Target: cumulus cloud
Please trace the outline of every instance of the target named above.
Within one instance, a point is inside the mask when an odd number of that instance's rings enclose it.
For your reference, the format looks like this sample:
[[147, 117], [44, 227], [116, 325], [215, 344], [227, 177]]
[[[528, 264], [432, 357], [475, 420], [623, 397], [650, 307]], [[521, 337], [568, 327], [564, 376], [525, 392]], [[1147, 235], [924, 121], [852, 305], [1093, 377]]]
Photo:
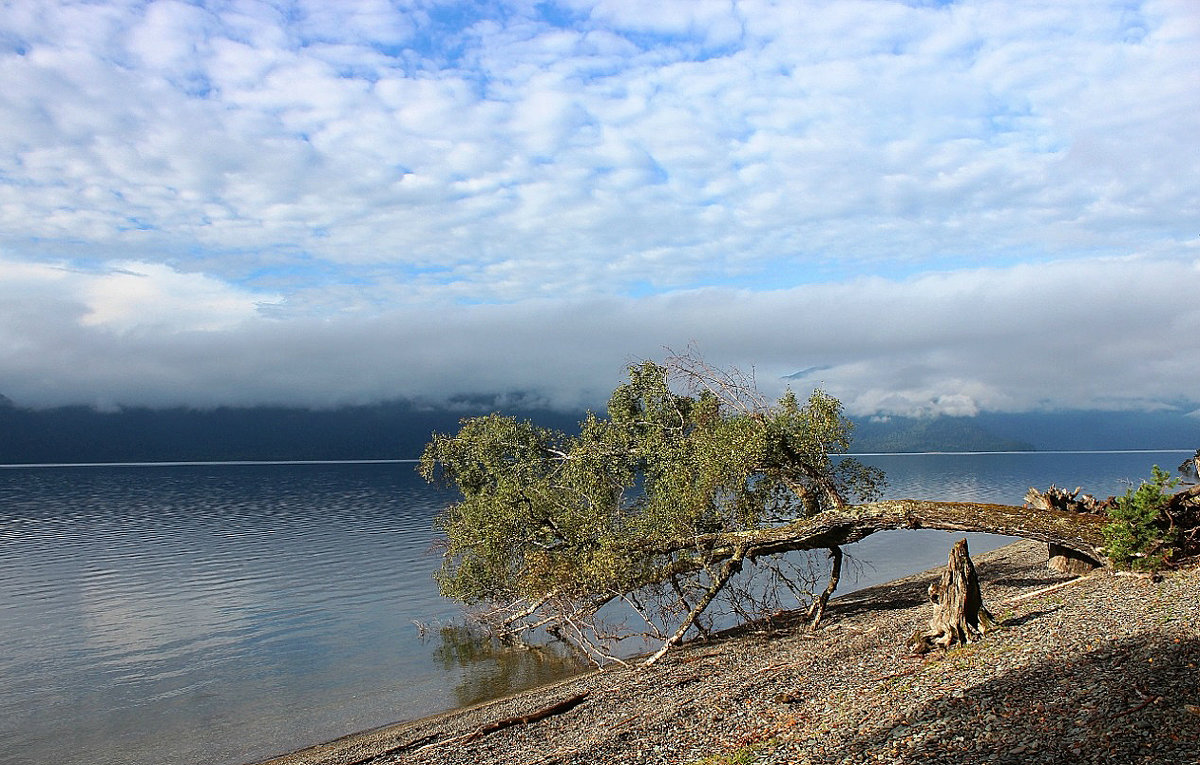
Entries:
[[523, 3], [502, 4], [492, 18], [463, 18], [458, 27], [432, 21], [434, 3], [396, 11], [375, 3], [301, 5], [286, 17], [265, 5], [196, 5], [164, 1], [146, 4], [56, 4], [36, 13], [22, 6], [5, 8], [4, 115], [6, 242], [85, 239], [113, 249], [197, 242], [219, 254], [225, 274], [252, 273], [260, 250], [298, 251], [339, 264], [401, 263], [453, 271], [431, 277], [479, 300], [620, 289], [641, 281], [678, 288], [770, 269], [778, 263], [953, 257], [976, 261], [1022, 248], [1061, 257], [1077, 248], [1109, 251], [1174, 242], [1191, 234], [1169, 211], [1197, 208], [1197, 157], [1184, 149], [1200, 125], [1195, 109], [1196, 16], [1180, 4], [1147, 4], [1130, 11], [1063, 4], [1048, 9], [973, 2], [923, 8], [888, 2], [836, 4], [686, 3], [657, 6], [611, 2], [569, 4], [573, 25], [564, 28]]
[[[0, 274], [6, 299], [12, 306], [29, 305], [69, 307], [55, 323], [65, 328], [73, 323], [81, 329], [93, 329], [117, 336], [132, 332], [170, 334], [183, 331], [211, 332], [232, 329], [260, 313], [259, 309], [281, 298], [276, 295], [250, 293], [203, 274], [180, 273], [162, 264], [128, 261], [112, 262], [99, 269], [0, 260]], [[8, 323], [20, 313], [20, 309], [8, 312]]]
[[282, 401], [320, 403], [458, 392], [533, 390], [560, 404], [594, 400], [618, 378], [622, 360], [697, 341], [716, 358], [761, 365], [770, 380], [805, 368], [862, 412], [960, 412], [1055, 405], [1160, 406], [1191, 399], [1192, 355], [1156, 351], [1145, 364], [1126, 361], [1158, 331], [1195, 338], [1195, 313], [1181, 291], [1196, 275], [1200, 119], [1195, 72], [1200, 71], [1200, 17], [1186, 0], [1102, 6], [1081, 0], [1050, 5], [971, 0], [953, 3], [686, 1], [653, 4], [608, 0], [461, 2], [64, 2], [0, 6], [0, 247], [4, 259], [0, 391], [22, 402], [215, 403]]

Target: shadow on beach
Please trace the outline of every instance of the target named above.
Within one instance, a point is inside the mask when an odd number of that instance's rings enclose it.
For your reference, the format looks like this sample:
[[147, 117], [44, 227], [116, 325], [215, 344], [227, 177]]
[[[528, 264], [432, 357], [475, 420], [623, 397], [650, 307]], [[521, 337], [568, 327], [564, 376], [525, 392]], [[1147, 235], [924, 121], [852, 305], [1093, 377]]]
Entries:
[[[1200, 697], [1200, 639], [1161, 640], [1148, 633], [1101, 646], [1082, 655], [1036, 663], [975, 685], [946, 691], [909, 710], [905, 719], [863, 735], [830, 733], [835, 739], [824, 744], [841, 750], [849, 760], [894, 749], [902, 762], [929, 762], [1076, 763], [1080, 762], [1129, 763], [1196, 763], [1200, 747]], [[902, 685], [904, 677], [892, 681]]]

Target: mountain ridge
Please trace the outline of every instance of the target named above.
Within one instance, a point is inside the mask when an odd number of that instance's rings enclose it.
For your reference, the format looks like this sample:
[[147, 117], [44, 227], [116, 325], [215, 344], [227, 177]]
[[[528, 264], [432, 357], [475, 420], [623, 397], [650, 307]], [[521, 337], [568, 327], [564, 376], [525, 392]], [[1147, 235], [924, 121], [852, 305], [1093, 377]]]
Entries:
[[[115, 462], [415, 459], [434, 432], [455, 432], [461, 418], [498, 411], [571, 433], [585, 413], [505, 407], [484, 399], [464, 402], [452, 409], [433, 409], [405, 401], [319, 410], [284, 407], [220, 408], [211, 410], [126, 408], [110, 412], [79, 406], [40, 410], [21, 408], [0, 397], [0, 464]], [[920, 452], [1187, 449], [1200, 447], [1200, 418], [1179, 413], [1122, 413], [1077, 411], [1056, 413], [982, 414], [971, 417], [888, 418], [870, 417], [857, 420], [851, 452]]]

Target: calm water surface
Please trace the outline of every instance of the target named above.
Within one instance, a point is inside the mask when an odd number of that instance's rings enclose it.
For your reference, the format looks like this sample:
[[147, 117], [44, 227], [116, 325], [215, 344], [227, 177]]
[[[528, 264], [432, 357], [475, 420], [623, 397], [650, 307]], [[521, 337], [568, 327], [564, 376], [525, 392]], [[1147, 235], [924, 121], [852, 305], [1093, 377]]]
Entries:
[[[246, 763], [348, 733], [469, 703], [559, 678], [580, 668], [570, 660], [497, 652], [435, 629], [421, 632], [413, 620], [435, 625], [454, 623], [459, 611], [439, 597], [429, 575], [437, 566], [430, 521], [449, 497], [423, 484], [409, 464], [291, 464], [62, 467], [0, 468], [0, 761], [9, 765]], [[1147, 474], [1152, 463], [1172, 469], [1187, 453], [1075, 454], [895, 455], [863, 457], [889, 473], [889, 495], [1019, 503], [1027, 487], [1054, 484], [1105, 495], [1125, 490], [1124, 482]], [[955, 537], [938, 532], [889, 532], [854, 545], [850, 552], [866, 564], [859, 587], [938, 565]], [[1005, 538], [972, 534], [973, 552], [1003, 544]]]

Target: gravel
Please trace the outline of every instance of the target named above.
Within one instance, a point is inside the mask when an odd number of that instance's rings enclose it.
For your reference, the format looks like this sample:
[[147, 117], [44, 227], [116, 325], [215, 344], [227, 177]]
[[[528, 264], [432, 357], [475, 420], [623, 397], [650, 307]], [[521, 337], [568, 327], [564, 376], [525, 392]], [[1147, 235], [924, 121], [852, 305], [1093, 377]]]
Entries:
[[[933, 614], [924, 591], [937, 574], [931, 572], [850, 594], [832, 603], [822, 630], [812, 633], [794, 616], [681, 647], [650, 668], [612, 668], [469, 709], [357, 735], [271, 761], [270, 765], [349, 765], [519, 763], [704, 763], [1162, 763], [1200, 765], [1200, 568], [1168, 573], [1159, 580], [1101, 572], [1072, 581], [1047, 570], [1045, 545], [1020, 542], [974, 558], [987, 604], [1003, 626], [978, 642], [923, 657], [912, 656], [904, 640]], [[495, 722], [525, 716], [569, 699], [578, 702], [562, 713], [493, 730]]]

